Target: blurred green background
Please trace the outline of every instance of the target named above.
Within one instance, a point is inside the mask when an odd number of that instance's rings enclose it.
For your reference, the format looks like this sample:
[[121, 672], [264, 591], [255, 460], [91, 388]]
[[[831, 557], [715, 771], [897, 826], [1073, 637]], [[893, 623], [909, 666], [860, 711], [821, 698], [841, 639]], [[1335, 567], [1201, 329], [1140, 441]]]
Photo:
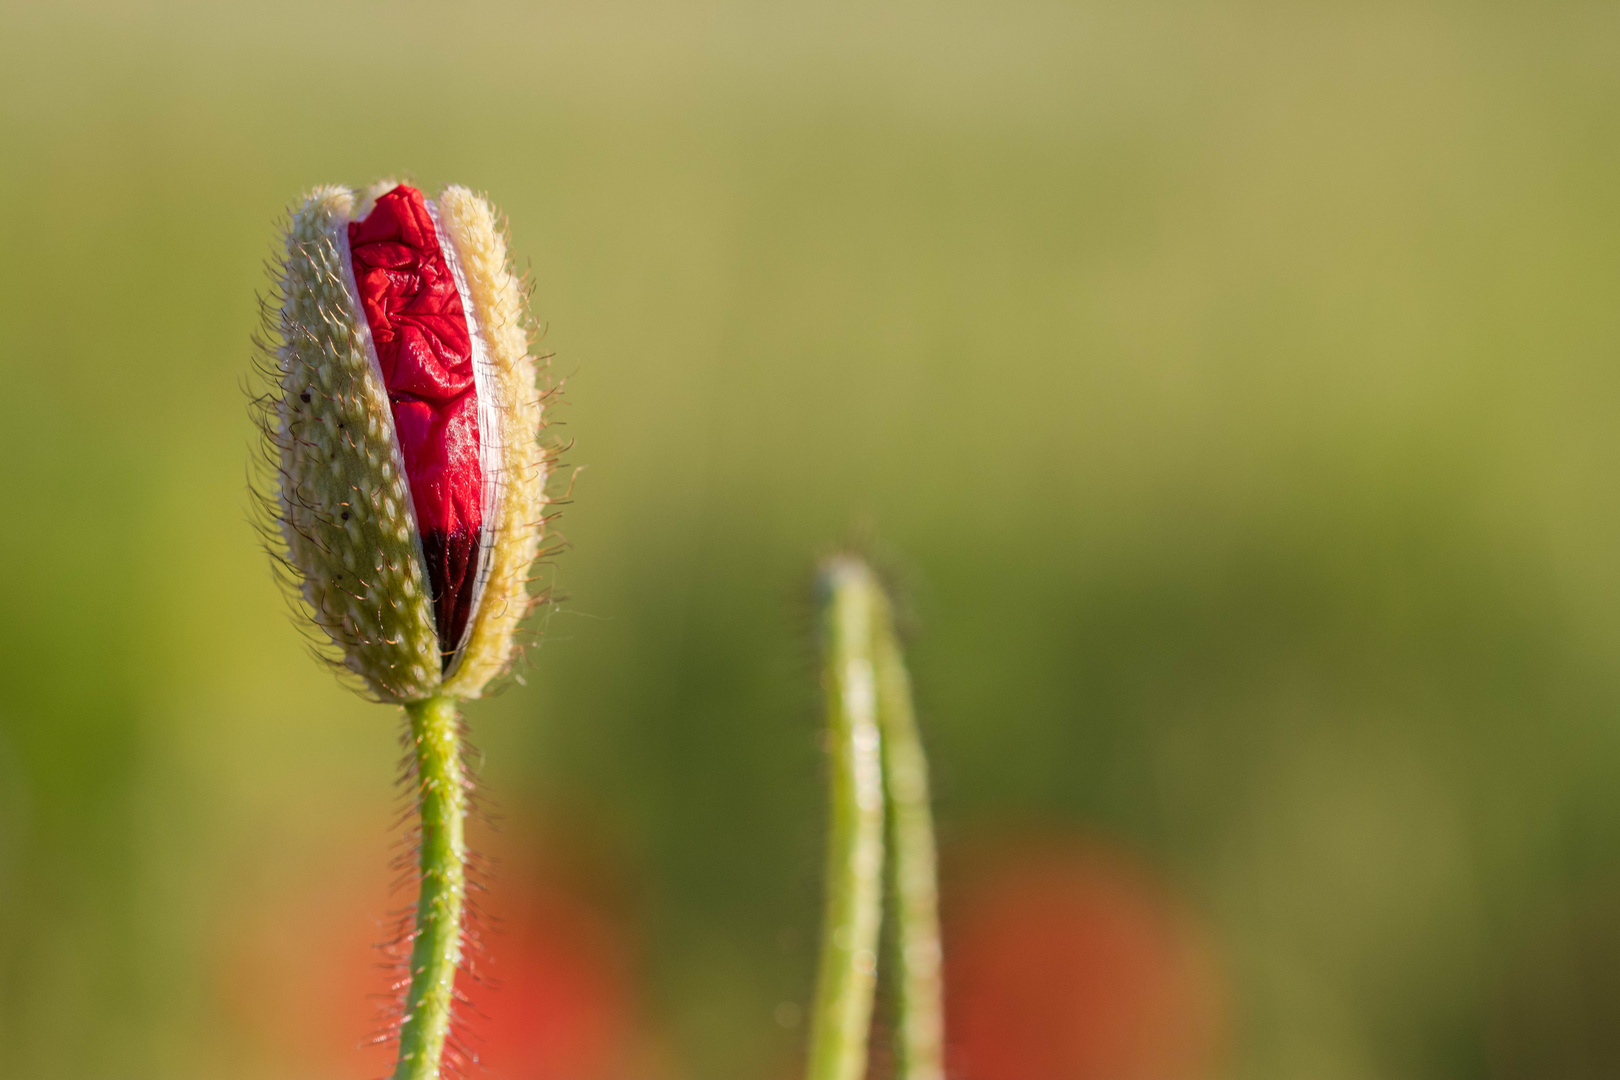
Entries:
[[790, 1076], [801, 1035], [780, 1007], [808, 995], [818, 895], [820, 774], [808, 580], [815, 553], [869, 535], [906, 582], [917, 629], [913, 657], [945, 840], [1046, 830], [1101, 838], [1150, 862], [1209, 930], [1230, 1004], [1221, 1075], [1255, 1078], [1576, 1077], [1620, 1075], [1620, 253], [1620, 8], [1602, 3], [953, 2], [254, 5], [0, 1], [0, 566], [0, 1073], [35, 1079], [355, 1076], [297, 1063], [297, 1036], [226, 990], [279, 978], [232, 952], [258, 934], [293, 968], [331, 962], [309, 925], [264, 929], [336, 867], [376, 867], [356, 910], [382, 912], [397, 720], [345, 694], [304, 654], [248, 523], [245, 378], [276, 218], [310, 185], [397, 174], [480, 187], [506, 212], [569, 403], [560, 413], [579, 474], [551, 609], [520, 686], [468, 710], [512, 850], [563, 834], [611, 885], [657, 1074], [721, 1079]]

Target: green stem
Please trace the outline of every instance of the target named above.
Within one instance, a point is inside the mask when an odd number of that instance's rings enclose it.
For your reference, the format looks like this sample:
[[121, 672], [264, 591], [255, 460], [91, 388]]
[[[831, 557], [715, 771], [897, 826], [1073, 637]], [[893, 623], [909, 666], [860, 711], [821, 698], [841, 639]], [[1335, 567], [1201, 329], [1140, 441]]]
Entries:
[[458, 714], [453, 700], [443, 696], [407, 704], [416, 763], [420, 816], [420, 891], [410, 963], [411, 976], [393, 1080], [439, 1080], [440, 1064], [451, 1023], [455, 979], [460, 959], [460, 938], [466, 886], [466, 855], [464, 828], [467, 793], [462, 765]]
[[885, 783], [889, 800], [890, 867], [895, 917], [894, 952], [898, 967], [896, 1013], [899, 1080], [943, 1080], [943, 1023], [935, 841], [930, 804], [927, 763], [915, 720], [910, 681], [887, 598], [880, 594], [874, 607], [873, 646], [876, 674], [878, 717], [883, 740]]
[[811, 1024], [808, 1080], [861, 1080], [864, 1073], [876, 975], [878, 938], [882, 911], [884, 839], [884, 808], [872, 634], [872, 613], [881, 596], [869, 570], [857, 560], [842, 557], [826, 564], [821, 572], [824, 679], [831, 781], [823, 937]]

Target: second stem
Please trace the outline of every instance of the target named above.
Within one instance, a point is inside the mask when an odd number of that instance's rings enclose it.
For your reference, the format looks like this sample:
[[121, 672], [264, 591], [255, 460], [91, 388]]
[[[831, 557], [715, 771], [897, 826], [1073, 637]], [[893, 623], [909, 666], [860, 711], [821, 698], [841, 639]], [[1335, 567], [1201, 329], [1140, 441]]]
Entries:
[[825, 684], [828, 748], [831, 755], [830, 808], [822, 947], [811, 1026], [808, 1080], [860, 1080], [864, 1073], [874, 989], [882, 905], [884, 846], [884, 799], [875, 671], [872, 661], [872, 620], [875, 591], [868, 569], [856, 559], [831, 560], [823, 569], [820, 585], [825, 597], [823, 633], [826, 651]]

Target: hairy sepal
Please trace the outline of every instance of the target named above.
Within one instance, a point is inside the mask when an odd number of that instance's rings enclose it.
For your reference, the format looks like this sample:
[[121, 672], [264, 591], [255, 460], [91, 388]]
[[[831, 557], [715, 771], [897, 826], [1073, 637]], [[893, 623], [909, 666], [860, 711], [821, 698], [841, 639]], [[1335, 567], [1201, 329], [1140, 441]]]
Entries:
[[417, 531], [385, 389], [368, 343], [365, 321], [356, 310], [343, 231], [356, 209], [353, 191], [328, 186], [314, 191], [291, 216], [279, 278], [282, 305], [277, 324], [275, 430], [267, 432], [279, 452], [279, 472], [273, 509], [307, 615], [340, 653], [342, 666], [358, 675], [378, 699], [393, 702], [419, 701], [437, 692], [441, 684], [438, 644]]
[[476, 698], [492, 680], [510, 668], [518, 626], [534, 604], [528, 589], [528, 576], [539, 551], [544, 522], [549, 457], [539, 438], [543, 427], [542, 404], [523, 289], [511, 268], [506, 237], [489, 202], [464, 187], [450, 186], [437, 199], [440, 224], [455, 250], [466, 285], [464, 302], [484, 340], [494, 377], [491, 414], [497, 430], [484, 434], [497, 446], [498, 468], [494, 477], [488, 575], [477, 610], [473, 613], [463, 654], [445, 682], [445, 692], [460, 698]]

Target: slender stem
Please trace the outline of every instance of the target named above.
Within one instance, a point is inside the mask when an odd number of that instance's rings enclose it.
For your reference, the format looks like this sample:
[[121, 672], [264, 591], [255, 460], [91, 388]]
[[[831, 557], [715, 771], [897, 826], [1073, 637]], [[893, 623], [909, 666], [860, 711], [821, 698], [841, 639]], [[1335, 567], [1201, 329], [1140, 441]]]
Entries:
[[439, 1080], [440, 1063], [451, 1022], [455, 978], [460, 959], [460, 939], [466, 884], [466, 855], [464, 827], [467, 793], [462, 766], [458, 715], [454, 701], [443, 696], [407, 704], [416, 759], [421, 827], [420, 844], [420, 892], [410, 964], [411, 975], [393, 1080]]
[[896, 959], [898, 1080], [943, 1080], [943, 1030], [936, 858], [926, 759], [917, 728], [909, 678], [887, 598], [879, 594], [874, 606], [873, 639], [879, 724], [883, 742], [885, 783], [889, 801], [890, 868], [895, 919], [894, 954]]
[[823, 566], [820, 582], [822, 593], [823, 670], [831, 780], [823, 932], [816, 996], [811, 1017], [808, 1080], [863, 1080], [875, 984], [883, 886], [884, 812], [881, 754], [871, 633], [873, 606], [879, 599], [876, 583], [862, 562], [840, 557]]

